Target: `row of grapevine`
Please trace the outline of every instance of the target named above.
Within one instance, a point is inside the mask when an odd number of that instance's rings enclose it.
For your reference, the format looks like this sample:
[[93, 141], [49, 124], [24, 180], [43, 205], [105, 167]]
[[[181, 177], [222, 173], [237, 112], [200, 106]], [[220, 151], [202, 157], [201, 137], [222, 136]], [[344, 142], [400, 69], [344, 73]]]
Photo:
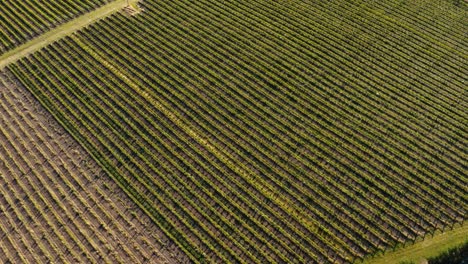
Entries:
[[0, 55], [24, 43], [30, 39], [56, 26], [74, 18], [81, 14], [88, 12], [110, 1], [111, 0], [82, 0], [78, 1], [72, 0], [54, 0], [50, 1], [28, 0], [20, 1], [7, 1], [0, 5], [0, 23], [1, 27], [0, 34]]
[[51, 262], [74, 263], [78, 262], [95, 263], [109, 262], [116, 263], [158, 262], [170, 263], [175, 260], [183, 262], [185, 257], [178, 255], [171, 242], [152, 225], [148, 217], [125, 196], [119, 197], [120, 189], [89, 156], [83, 155], [84, 151], [56, 122], [52, 122], [42, 107], [36, 103], [33, 97], [16, 84], [8, 81], [8, 77], [2, 76], [0, 104], [0, 175], [1, 194], [0, 205], [1, 218], [0, 225], [0, 263], [44, 263]]
[[[466, 50], [460, 43], [463, 36], [462, 15], [438, 19], [432, 24], [434, 5], [426, 4], [418, 10], [395, 5], [396, 0], [383, 3], [384, 15], [369, 1], [336, 1], [332, 2], [244, 0], [158, 1], [144, 1], [143, 13], [132, 18], [117, 14], [8, 67], [88, 150], [167, 235], [195, 262], [277, 263], [351, 262], [465, 221], [467, 210], [466, 136], [468, 131], [466, 112], [460, 110], [467, 99], [463, 79], [468, 69], [459, 58], [466, 57]], [[418, 23], [428, 23], [427, 32], [417, 32]], [[454, 32], [449, 34], [439, 24], [450, 26]], [[410, 15], [416, 10], [420, 11], [417, 21]]]

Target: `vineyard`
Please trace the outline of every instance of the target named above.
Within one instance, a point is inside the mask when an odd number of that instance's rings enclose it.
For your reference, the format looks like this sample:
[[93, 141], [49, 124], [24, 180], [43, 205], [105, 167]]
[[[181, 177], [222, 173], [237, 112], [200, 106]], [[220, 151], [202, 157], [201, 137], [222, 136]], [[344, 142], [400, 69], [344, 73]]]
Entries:
[[28, 40], [50, 29], [83, 13], [91, 10], [111, 0], [49, 0], [45, 1], [31, 0], [6, 0], [1, 2], [0, 7], [0, 55], [24, 43]]
[[[467, 4], [450, 1], [393, 1], [233, 0], [145, 0], [140, 3], [143, 12], [131, 17], [121, 11], [8, 66], [4, 71], [35, 97], [93, 158], [109, 178], [113, 180], [153, 222], [160, 234], [157, 239], [173, 243], [167, 252], [181, 261], [220, 263], [344, 263], [357, 262], [379, 253], [433, 234], [437, 230], [451, 229], [466, 222], [468, 207], [468, 90], [465, 82], [468, 73]], [[62, 188], [83, 184], [70, 179]]]
[[[149, 218], [130, 200], [86, 152], [46, 111], [25, 88], [11, 81], [10, 76], [1, 76], [0, 83], [0, 146], [0, 245], [0, 263], [134, 263], [143, 262], [174, 263], [174, 256], [181, 255], [180, 251], [161, 231], [156, 229]], [[178, 263], [184, 262], [184, 256], [178, 256]]]

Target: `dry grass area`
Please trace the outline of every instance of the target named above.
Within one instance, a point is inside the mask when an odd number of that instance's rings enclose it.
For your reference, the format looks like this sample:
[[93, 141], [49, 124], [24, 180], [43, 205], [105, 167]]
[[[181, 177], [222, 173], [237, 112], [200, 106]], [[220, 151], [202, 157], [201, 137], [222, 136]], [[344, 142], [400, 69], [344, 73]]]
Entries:
[[123, 8], [123, 12], [128, 15], [130, 16], [134, 16], [141, 13], [144, 10], [138, 5], [138, 1], [134, 1], [136, 2], [133, 2], [127, 6]]
[[26, 89], [10, 82], [8, 76], [0, 76], [0, 263], [172, 263], [188, 262], [185, 258], [169, 239], [162, 234], [151, 221], [119, 188], [85, 151], [51, 116]]

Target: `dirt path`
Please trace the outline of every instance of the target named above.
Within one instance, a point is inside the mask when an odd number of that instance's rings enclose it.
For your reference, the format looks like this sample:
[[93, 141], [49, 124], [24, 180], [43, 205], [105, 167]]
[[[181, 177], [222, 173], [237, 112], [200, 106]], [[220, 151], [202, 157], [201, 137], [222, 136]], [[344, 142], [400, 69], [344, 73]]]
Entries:
[[[127, 6], [127, 0], [116, 0], [95, 10], [78, 17], [53, 29], [4, 54], [0, 58], [0, 70], [7, 66], [7, 65], [16, 61], [62, 38], [75, 32], [88, 25], [93, 23], [98, 20], [106, 17], [122, 9]], [[130, 5], [133, 6], [140, 0], [128, 0]]]

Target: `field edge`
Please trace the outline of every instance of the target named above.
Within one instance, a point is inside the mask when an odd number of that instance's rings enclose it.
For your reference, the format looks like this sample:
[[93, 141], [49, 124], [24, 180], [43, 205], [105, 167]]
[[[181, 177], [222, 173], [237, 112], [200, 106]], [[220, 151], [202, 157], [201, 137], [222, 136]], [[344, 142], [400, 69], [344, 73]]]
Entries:
[[[24, 43], [0, 55], [0, 71], [8, 65], [13, 63], [20, 59], [29, 55], [45, 47], [54, 42], [72, 34], [86, 27], [123, 9], [127, 6], [127, 0], [115, 0], [93, 10], [85, 13], [58, 26], [51, 29], [44, 33], [39, 35]], [[129, 5], [134, 8], [139, 6], [136, 4], [141, 0], [128, 0]]]
[[[15, 72], [11, 67], [13, 65], [9, 65], [5, 68], [0, 70], [0, 76], [5, 75], [11, 76], [32, 94], [32, 95], [39, 103], [63, 128], [83, 149], [85, 149], [92, 158], [109, 176], [120, 188], [127, 197], [135, 203], [135, 205], [141, 209], [162, 232], [174, 242], [178, 249], [185, 253], [188, 258], [195, 263], [206, 258], [203, 254], [194, 249], [186, 243], [180, 243], [173, 237], [179, 235], [179, 231], [175, 230], [169, 229], [167, 224], [163, 218], [149, 205], [133, 187], [129, 185], [125, 179], [119, 175], [115, 168], [106, 161], [97, 149], [92, 146], [71, 124], [62, 114], [57, 111], [48, 98], [46, 98], [30, 87], [24, 82], [24, 80], [17, 76]], [[188, 248], [184, 247], [185, 244]]]
[[378, 254], [373, 257], [370, 257], [364, 260], [363, 264], [397, 264], [403, 262], [413, 262], [418, 264], [430, 257], [434, 257], [447, 250], [450, 248], [460, 245], [468, 240], [468, 221], [463, 222], [452, 229], [447, 231], [436, 231], [433, 236], [429, 235], [411, 245], [403, 246], [398, 247], [394, 250], [383, 252]]

